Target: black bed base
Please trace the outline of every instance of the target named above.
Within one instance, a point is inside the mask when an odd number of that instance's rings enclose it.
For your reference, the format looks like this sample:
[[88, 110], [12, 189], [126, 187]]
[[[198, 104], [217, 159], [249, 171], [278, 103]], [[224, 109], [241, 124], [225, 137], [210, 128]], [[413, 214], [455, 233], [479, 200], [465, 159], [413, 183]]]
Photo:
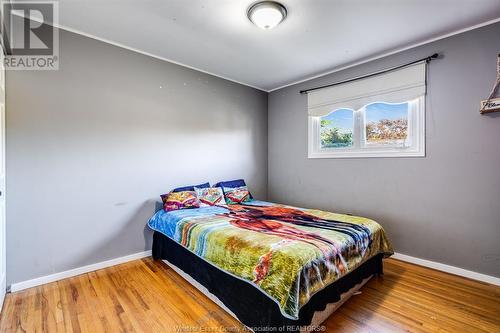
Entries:
[[340, 296], [373, 274], [379, 275], [383, 273], [382, 254], [378, 255], [368, 260], [356, 269], [312, 296], [308, 303], [300, 309], [298, 321], [284, 317], [281, 313], [277, 304], [250, 283], [238, 279], [206, 262], [176, 242], [159, 232], [154, 232], [152, 254], [154, 259], [163, 259], [168, 261], [179, 268], [203, 286], [220, 300], [228, 309], [232, 311], [243, 324], [257, 332], [267, 331], [284, 332], [297, 332], [301, 326], [306, 326], [310, 324], [315, 311], [323, 311], [328, 303], [333, 303], [340, 300]]

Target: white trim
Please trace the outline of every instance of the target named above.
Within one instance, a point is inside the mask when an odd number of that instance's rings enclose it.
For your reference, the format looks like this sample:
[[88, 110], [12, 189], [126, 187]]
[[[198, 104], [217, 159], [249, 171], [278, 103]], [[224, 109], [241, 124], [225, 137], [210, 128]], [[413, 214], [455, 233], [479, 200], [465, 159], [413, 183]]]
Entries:
[[312, 152], [308, 154], [308, 159], [336, 159], [369, 158], [412, 158], [425, 157], [425, 152], [416, 151], [410, 150], [399, 150], [395, 149], [391, 150], [377, 150], [372, 150], [367, 151], [357, 150], [349, 151], [323, 152]]
[[52, 282], [79, 275], [101, 269], [109, 267], [134, 260], [140, 259], [146, 257], [151, 256], [151, 250], [147, 250], [149, 251], [140, 252], [125, 256], [108, 260], [101, 262], [69, 270], [48, 275], [25, 281], [14, 283], [10, 286], [10, 292], [15, 292], [29, 288]]
[[283, 85], [278, 87], [267, 90], [268, 93], [284, 88], [291, 86], [331, 74], [367, 63], [383, 58], [420, 46], [427, 44], [456, 35], [463, 33], [486, 26], [499, 22], [500, 22], [500, 17], [495, 19], [494, 19], [458, 30], [432, 38], [425, 40], [421, 42], [411, 44], [407, 46], [395, 49], [391, 51], [385, 52], [375, 56], [362, 60], [356, 62], [351, 64], [339, 67], [335, 67], [334, 69], [330, 70], [289, 83]]
[[[268, 92], [268, 90], [246, 83], [220, 75], [192, 66], [160, 56], [144, 51], [116, 42], [77, 30], [57, 23], [57, 24], [42, 22], [52, 26], [58, 29], [63, 30], [86, 37], [115, 46], [121, 48], [137, 53], [174, 64], [193, 70], [216, 77], [232, 82], [245, 86], [256, 89], [261, 91]], [[28, 19], [38, 22], [43, 21], [35, 17], [31, 17]], [[25, 16], [21, 14], [12, 14], [23, 17]]]
[[345, 148], [320, 148], [320, 117], [308, 116], [308, 159], [337, 158], [360, 158], [421, 157], [426, 157], [425, 146], [425, 96], [422, 96], [409, 102], [408, 123], [408, 136], [410, 145], [403, 147], [365, 147], [364, 129], [365, 107], [353, 112], [353, 146]]
[[[48, 283], [75, 276], [127, 262], [151, 256], [151, 250], [129, 255], [69, 270], [33, 279], [12, 284], [10, 287], [10, 292], [15, 292]], [[500, 286], [500, 278], [479, 273], [453, 266], [411, 256], [396, 252], [392, 257], [399, 260], [423, 266], [448, 273]]]
[[160, 60], [168, 62], [226, 80], [262, 91], [269, 93], [277, 90], [314, 79], [350, 68], [376, 60], [414, 48], [423, 45], [476, 29], [496, 23], [500, 21], [500, 17], [488, 21], [453, 31], [449, 33], [445, 34], [403, 47], [399, 48], [347, 65], [330, 70], [289, 83], [270, 89], [262, 88], [217, 74], [192, 66], [147, 52], [127, 46], [123, 44], [89, 34], [60, 24], [54, 25], [56, 28], [64, 30], [106, 43]]
[[500, 278], [483, 274], [468, 270], [457, 267], [436, 262], [411, 256], [396, 252], [392, 257], [392, 258], [407, 262], [418, 265], [423, 266], [444, 272], [484, 282], [491, 284], [500, 286]]
[[235, 83], [255, 89], [265, 92], [269, 92], [262, 88], [246, 83], [220, 75], [192, 66], [160, 56], [121, 44], [122, 43], [115, 42], [102, 38], [73, 29], [58, 24], [57, 28], [60, 29], [77, 34], [99, 41], [134, 52], [177, 65], [193, 70], [216, 77]]

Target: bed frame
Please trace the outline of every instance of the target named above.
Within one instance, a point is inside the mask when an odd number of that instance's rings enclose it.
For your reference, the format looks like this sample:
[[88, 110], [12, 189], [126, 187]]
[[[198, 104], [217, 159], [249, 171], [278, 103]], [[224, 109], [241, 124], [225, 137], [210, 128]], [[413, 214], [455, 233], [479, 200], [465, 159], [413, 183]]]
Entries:
[[[311, 323], [307, 326], [314, 327], [318, 327], [343, 304], [371, 279], [373, 275], [366, 278], [347, 291], [341, 294], [341, 299], [336, 302], [327, 304], [324, 310], [320, 311], [315, 311]], [[226, 312], [237, 320], [240, 321], [238, 317], [215, 295], [209, 292], [208, 289], [195, 280], [181, 269], [168, 261], [169, 260], [162, 260], [171, 268], [188, 282], [220, 307]], [[304, 327], [299, 332], [311, 332], [311, 330]], [[252, 328], [245, 325], [247, 329], [253, 332]]]
[[281, 332], [288, 332], [311, 331], [306, 327], [318, 326], [364, 285], [372, 276], [382, 274], [382, 255], [378, 255], [367, 260], [357, 268], [312, 296], [310, 300], [300, 309], [298, 321], [283, 316], [275, 302], [250, 282], [234, 276], [216, 267], [196, 255], [168, 237], [158, 232], [153, 233], [153, 258], [162, 260], [181, 276], [249, 329], [255, 331], [263, 331], [263, 328], [270, 328], [274, 331]]

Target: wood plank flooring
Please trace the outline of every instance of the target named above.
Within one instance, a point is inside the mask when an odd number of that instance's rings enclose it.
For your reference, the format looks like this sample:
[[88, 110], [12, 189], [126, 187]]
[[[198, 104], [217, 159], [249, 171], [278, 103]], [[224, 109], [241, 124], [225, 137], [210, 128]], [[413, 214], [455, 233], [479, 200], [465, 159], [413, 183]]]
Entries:
[[[240, 324], [162, 262], [147, 258], [138, 260], [7, 295], [0, 321], [0, 332], [213, 332], [233, 332], [244, 331]], [[361, 289], [362, 293], [351, 298], [324, 323], [326, 332], [500, 332], [500, 287], [470, 280], [395, 260], [385, 260], [385, 276], [372, 279]]]

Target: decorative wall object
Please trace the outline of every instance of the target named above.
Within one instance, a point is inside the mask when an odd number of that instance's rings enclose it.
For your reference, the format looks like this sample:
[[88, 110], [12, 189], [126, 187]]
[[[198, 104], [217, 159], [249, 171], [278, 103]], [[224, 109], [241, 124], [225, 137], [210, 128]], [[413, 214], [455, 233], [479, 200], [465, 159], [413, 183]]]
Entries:
[[500, 95], [498, 89], [499, 91], [500, 83], [500, 54], [498, 54], [497, 63], [497, 78], [493, 88], [487, 100], [485, 100], [481, 101], [481, 107], [480, 112], [481, 114], [495, 112], [499, 112], [500, 110]]

